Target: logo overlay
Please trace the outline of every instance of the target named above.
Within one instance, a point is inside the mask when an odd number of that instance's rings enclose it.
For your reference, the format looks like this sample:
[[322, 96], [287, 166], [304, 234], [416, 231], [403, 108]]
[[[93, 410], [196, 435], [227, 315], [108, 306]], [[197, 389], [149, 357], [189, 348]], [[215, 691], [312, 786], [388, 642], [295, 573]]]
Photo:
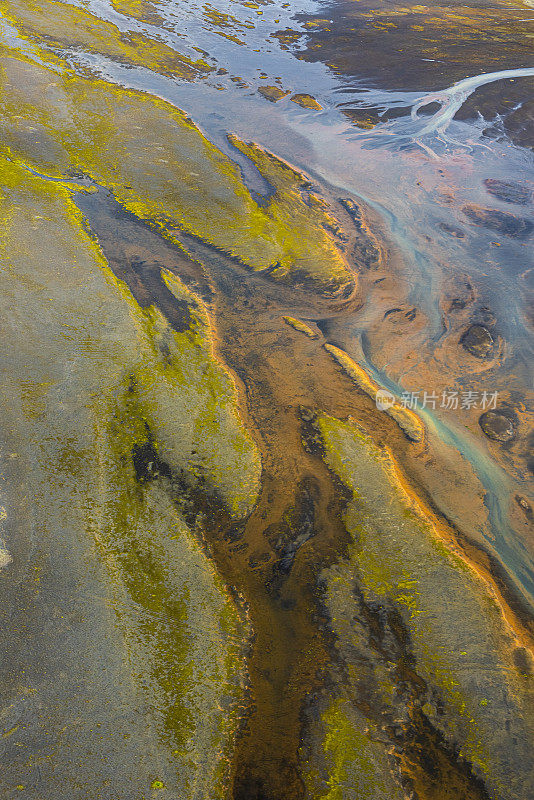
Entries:
[[392, 407], [395, 403], [396, 399], [394, 395], [390, 392], [384, 389], [380, 389], [377, 393], [375, 399], [377, 408], [382, 411]]

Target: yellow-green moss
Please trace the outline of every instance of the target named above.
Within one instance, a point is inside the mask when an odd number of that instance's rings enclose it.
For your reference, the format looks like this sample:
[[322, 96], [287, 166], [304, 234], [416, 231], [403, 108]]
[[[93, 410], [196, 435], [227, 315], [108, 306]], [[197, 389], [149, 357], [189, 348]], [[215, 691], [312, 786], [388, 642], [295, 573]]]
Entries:
[[256, 500], [261, 468], [257, 449], [251, 438], [245, 431], [237, 413], [237, 395], [235, 385], [230, 375], [214, 358], [208, 318], [198, 299], [192, 300], [192, 294], [175, 276], [163, 270], [164, 280], [175, 296], [191, 303], [190, 310], [193, 322], [190, 329], [181, 333], [174, 332], [159, 310], [153, 307], [140, 311], [124, 286], [122, 291], [130, 305], [138, 328], [138, 337], [144, 344], [144, 354], [137, 369], [132, 374], [140, 400], [152, 417], [154, 434], [161, 445], [161, 454], [174, 469], [186, 469], [192, 474], [206, 479], [208, 488], [215, 487], [225, 500], [231, 513], [240, 516], [250, 512]]
[[[380, 450], [356, 427], [322, 414], [317, 423], [324, 443], [327, 463], [348, 487], [357, 492], [347, 508], [345, 522], [353, 538], [349, 561], [327, 571], [328, 595], [332, 610], [334, 630], [348, 647], [356, 634], [350, 620], [350, 577], [354, 574], [365, 599], [385, 605], [392, 604], [399, 611], [408, 631], [418, 674], [438, 691], [444, 703], [444, 714], [436, 714], [429, 705], [427, 711], [432, 723], [458, 743], [462, 755], [497, 786], [503, 785], [506, 758], [502, 753], [502, 737], [507, 711], [500, 705], [503, 695], [512, 706], [516, 701], [510, 648], [513, 642], [498, 608], [488, 603], [491, 594], [482, 579], [447, 548], [413, 498], [406, 494], [397, 479], [396, 468], [387, 452]], [[500, 722], [496, 724], [496, 707], [500, 708]], [[491, 679], [487, 671], [491, 663]], [[526, 729], [532, 723], [525, 720]]]
[[[249, 156], [277, 190], [265, 208], [258, 205], [242, 182], [238, 168], [200, 133], [185, 115], [164, 101], [100, 81], [81, 78], [42, 52], [40, 58], [50, 69], [21, 55], [15, 58], [12, 53], [0, 63], [3, 73], [3, 127], [12, 150], [40, 170], [53, 170], [59, 176], [72, 166], [89, 174], [98, 182], [112, 189], [120, 202], [133, 213], [160, 226], [171, 239], [175, 229], [191, 233], [241, 260], [246, 265], [258, 271], [270, 267], [274, 278], [291, 275], [334, 293], [355, 281], [329, 233], [322, 227], [324, 211], [307, 205], [301, 196], [302, 176], [259, 148], [234, 142]], [[40, 134], [35, 140], [30, 133], [36, 126]]]
[[[388, 757], [378, 739], [377, 733], [355, 709], [349, 699], [338, 697], [332, 701], [321, 715], [317, 733], [322, 754], [315, 754], [305, 773], [307, 790], [310, 796], [322, 800], [401, 800], [403, 793], [391, 773]], [[317, 764], [323, 764], [323, 769], [319, 770]], [[326, 772], [325, 776], [321, 778], [321, 771]]]
[[337, 700], [323, 716], [323, 720], [327, 729], [324, 746], [326, 753], [331, 757], [333, 766], [328, 782], [329, 790], [322, 800], [344, 800], [343, 785], [348, 779], [347, 769], [349, 762], [353, 772], [357, 774], [361, 784], [360, 792], [362, 797], [369, 797], [374, 796], [378, 787], [373, 761], [368, 752], [369, 741], [363, 732], [359, 730], [352, 724], [343, 708], [343, 701]]
[[[0, 158], [0, 303], [6, 339], [2, 363], [4, 410], [11, 449], [19, 455], [34, 513], [39, 516], [39, 537], [48, 529], [63, 531], [67, 541], [82, 542], [88, 554], [93, 540], [107, 573], [103, 586], [124, 637], [129, 672], [143, 694], [140, 701], [133, 689], [128, 696], [142, 722], [136, 736], [148, 736], [156, 776], [184, 796], [199, 794], [222, 798], [227, 750], [231, 747], [234, 722], [232, 706], [241, 696], [242, 643], [244, 634], [237, 612], [195, 536], [184, 523], [161, 481], [137, 481], [131, 451], [153, 435], [158, 452], [195, 478], [189, 451], [181, 449], [180, 425], [199, 431], [204, 413], [210, 425], [204, 460], [198, 468], [232, 510], [241, 514], [254, 502], [259, 464], [257, 454], [238, 417], [232, 380], [213, 357], [207, 314], [177, 279], [172, 279], [173, 290], [191, 304], [192, 329], [175, 335], [155, 308], [140, 310], [125, 285], [115, 279], [89, 235], [66, 186], [34, 176], [21, 164]], [[159, 345], [163, 338], [169, 344], [164, 358]], [[113, 640], [117, 635], [114, 628], [104, 634]], [[89, 558], [84, 570], [97, 568]], [[61, 725], [79, 725], [66, 717]], [[150, 725], [158, 732], [150, 740]], [[211, 426], [214, 413], [219, 425]]]
[[318, 339], [319, 335], [314, 331], [305, 323], [295, 318], [288, 316], [284, 316], [283, 318], [286, 323], [287, 324], [312, 339]]
[[232, 135], [229, 140], [253, 162], [261, 173], [276, 190], [264, 212], [270, 223], [278, 233], [278, 240], [283, 247], [277, 258], [279, 265], [278, 273], [282, 276], [292, 269], [302, 270], [313, 279], [326, 285], [331, 282], [341, 288], [356, 281], [356, 276], [352, 273], [335, 244], [333, 239], [324, 227], [330, 220], [326, 210], [316, 204], [308, 204], [303, 201], [301, 192], [308, 182], [306, 178], [292, 167], [265, 150], [252, 143], [244, 143]]
[[50, 0], [1, 0], [0, 7], [3, 16], [13, 22], [24, 36], [35, 42], [54, 47], [60, 50], [66, 47], [82, 48], [89, 52], [96, 52], [128, 64], [144, 67], [165, 74], [171, 74], [190, 79], [212, 69], [207, 63], [201, 60], [194, 61], [180, 54], [161, 42], [137, 33], [124, 33], [111, 23], [100, 19], [84, 9], [61, 2]]
[[136, 390], [129, 384], [115, 399], [107, 414], [97, 416], [110, 420], [106, 431], [96, 424], [95, 437], [99, 444], [100, 481], [112, 488], [94, 509], [96, 524], [93, 531], [115, 587], [114, 604], [129, 650], [134, 673], [152, 713], [160, 721], [165, 741], [173, 753], [182, 791], [190, 795], [197, 791], [222, 796], [226, 774], [224, 757], [231, 746], [235, 723], [230, 708], [240, 700], [243, 631], [237, 614], [213, 568], [202, 553], [199, 545], [160, 486], [137, 481], [131, 461], [132, 447], [147, 443], [147, 428], [152, 422], [139, 400]]
[[111, 0], [112, 7], [119, 13], [133, 18], [139, 21], [164, 26], [165, 22], [158, 10], [158, 0]]
[[283, 90], [276, 86], [264, 85], [265, 86], [260, 86], [257, 90], [262, 96], [271, 102], [277, 102], [289, 94], [289, 90]]
[[304, 93], [299, 93], [294, 95], [289, 99], [293, 102], [297, 104], [304, 108], [312, 110], [322, 110], [322, 107], [314, 97], [308, 94]]

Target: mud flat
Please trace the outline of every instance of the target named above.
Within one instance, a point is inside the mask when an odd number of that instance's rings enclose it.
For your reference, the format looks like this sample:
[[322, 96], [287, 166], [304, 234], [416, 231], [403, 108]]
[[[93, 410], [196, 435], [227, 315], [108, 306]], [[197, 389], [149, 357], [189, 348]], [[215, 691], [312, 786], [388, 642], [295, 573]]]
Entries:
[[[326, 4], [316, 13], [297, 14], [299, 28], [286, 46], [294, 48], [296, 57], [312, 62], [322, 61], [341, 77], [345, 87], [339, 96], [340, 106], [356, 125], [365, 129], [410, 112], [410, 92], [435, 91], [472, 76], [521, 67], [532, 67], [531, 39], [533, 27], [528, 4], [496, 2], [490, 6], [474, 3], [450, 3], [446, 5], [403, 5], [395, 2], [377, 3], [372, 0], [364, 0], [357, 5], [343, 1]], [[517, 143], [531, 148], [534, 144], [531, 120], [532, 76], [520, 81], [503, 80], [483, 87], [465, 103], [457, 118], [474, 119], [479, 112], [487, 121], [488, 130], [499, 136], [501, 121], [507, 134]], [[400, 93], [395, 108], [386, 109], [366, 103], [358, 103], [357, 96], [344, 103], [342, 94], [363, 83]], [[407, 92], [403, 106], [401, 91]]]

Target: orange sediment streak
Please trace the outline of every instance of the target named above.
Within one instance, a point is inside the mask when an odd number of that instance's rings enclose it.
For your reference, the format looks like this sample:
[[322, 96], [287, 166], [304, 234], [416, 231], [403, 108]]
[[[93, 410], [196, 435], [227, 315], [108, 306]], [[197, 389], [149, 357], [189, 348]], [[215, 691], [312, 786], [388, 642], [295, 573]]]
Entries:
[[[335, 346], [327, 343], [323, 346], [333, 357], [358, 387], [374, 400], [380, 388], [377, 383], [372, 380], [362, 367], [342, 350]], [[424, 438], [424, 425], [416, 414], [396, 402], [384, 410], [399, 426], [410, 440], [420, 443]]]

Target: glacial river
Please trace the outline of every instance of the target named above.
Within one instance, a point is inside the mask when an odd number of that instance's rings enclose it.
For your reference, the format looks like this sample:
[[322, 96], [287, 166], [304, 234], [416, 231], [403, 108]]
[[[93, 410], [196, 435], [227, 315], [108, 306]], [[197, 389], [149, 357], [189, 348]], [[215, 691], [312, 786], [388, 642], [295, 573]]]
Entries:
[[[0, 577], [4, 594], [0, 686], [4, 796], [48, 800], [307, 800], [529, 800], [534, 730], [534, 231], [533, 16], [531, 3], [478, 0], [426, 6], [375, 0], [218, 0], [212, 4], [187, 0], [8, 0], [0, 3], [2, 166], [1, 310], [6, 344], [0, 363], [2, 381]], [[378, 390], [390, 392], [391, 408], [376, 405]]]

